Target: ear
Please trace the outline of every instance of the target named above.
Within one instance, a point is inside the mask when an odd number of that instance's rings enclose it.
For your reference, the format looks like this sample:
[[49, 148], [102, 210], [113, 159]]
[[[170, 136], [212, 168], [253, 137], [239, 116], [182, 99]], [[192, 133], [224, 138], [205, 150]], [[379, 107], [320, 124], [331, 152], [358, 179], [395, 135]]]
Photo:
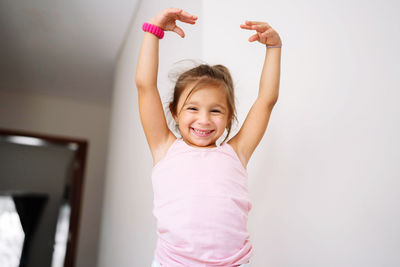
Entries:
[[231, 123], [232, 125], [233, 114], [232, 116], [231, 112], [228, 113], [230, 113], [227, 119], [227, 125], [228, 127]]
[[173, 118], [176, 123], [177, 123], [177, 117], [175, 113], [173, 112], [172, 103], [170, 103], [169, 106], [170, 113], [171, 113]]

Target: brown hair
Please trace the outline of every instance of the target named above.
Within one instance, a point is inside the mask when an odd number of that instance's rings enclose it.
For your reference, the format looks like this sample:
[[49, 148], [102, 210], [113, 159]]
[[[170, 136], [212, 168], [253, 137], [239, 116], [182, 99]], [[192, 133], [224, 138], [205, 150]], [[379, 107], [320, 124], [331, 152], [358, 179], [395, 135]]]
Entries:
[[[227, 127], [226, 126], [227, 134], [223, 142], [225, 142], [231, 131], [232, 125], [232, 121], [237, 121], [235, 104], [234, 89], [232, 78], [228, 69], [222, 65], [215, 65], [211, 66], [207, 64], [201, 64], [180, 74], [176, 82], [172, 100], [169, 104], [169, 109], [173, 116], [177, 116], [177, 109], [178, 101], [184, 90], [189, 84], [195, 83], [191, 89], [184, 102], [185, 103], [191, 94], [197, 90], [206, 86], [212, 86], [225, 91], [227, 97], [228, 109], [229, 113]], [[174, 126], [179, 130], [178, 125]]]

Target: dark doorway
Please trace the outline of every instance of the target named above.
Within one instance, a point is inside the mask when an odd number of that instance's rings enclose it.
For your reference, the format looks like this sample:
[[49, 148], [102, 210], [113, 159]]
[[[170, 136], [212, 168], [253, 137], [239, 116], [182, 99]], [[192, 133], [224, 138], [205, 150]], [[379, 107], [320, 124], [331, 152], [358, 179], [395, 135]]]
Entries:
[[[23, 241], [17, 257], [19, 257], [16, 267], [73, 267], [75, 262], [77, 240], [79, 232], [79, 223], [85, 166], [88, 144], [87, 140], [4, 129], [0, 129], [0, 200], [7, 204], [0, 204], [0, 216], [4, 215], [8, 218], [19, 218], [20, 225], [16, 225], [16, 220], [9, 224], [23, 232]], [[16, 257], [4, 250], [0, 254], [0, 262], [6, 262], [1, 257]], [[1, 207], [8, 209], [1, 213]]]

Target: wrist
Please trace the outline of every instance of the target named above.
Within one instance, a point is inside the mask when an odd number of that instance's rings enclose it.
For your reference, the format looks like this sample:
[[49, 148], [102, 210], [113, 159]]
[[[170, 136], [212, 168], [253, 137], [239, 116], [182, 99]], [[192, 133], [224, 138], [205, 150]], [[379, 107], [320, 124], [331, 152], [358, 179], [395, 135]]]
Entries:
[[279, 45], [266, 45], [266, 48], [281, 48], [282, 46], [282, 44], [277, 44]]
[[269, 48], [281, 48], [282, 46], [282, 42], [279, 37], [277, 44], [276, 42], [274, 45], [267, 45], [266, 43], [266, 47]]
[[160, 27], [156, 25], [151, 23], [145, 23], [147, 22], [143, 23], [142, 29], [143, 31], [151, 33], [157, 37], [157, 38], [162, 39], [164, 36], [164, 30]]
[[163, 30], [164, 30], [161, 26], [161, 25], [158, 20], [157, 20], [153, 18], [152, 19], [148, 21], [148, 23], [158, 27], [162, 29]]

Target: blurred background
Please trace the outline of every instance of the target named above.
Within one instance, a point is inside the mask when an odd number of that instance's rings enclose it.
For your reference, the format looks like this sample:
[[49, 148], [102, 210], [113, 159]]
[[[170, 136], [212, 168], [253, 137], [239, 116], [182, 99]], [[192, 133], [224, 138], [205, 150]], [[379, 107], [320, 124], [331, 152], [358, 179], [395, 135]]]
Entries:
[[[134, 81], [137, 59], [143, 35], [141, 25], [162, 9], [174, 5], [200, 17], [195, 25], [180, 25], [187, 35], [184, 39], [168, 31], [160, 44], [159, 89], [163, 102], [166, 106], [172, 95], [172, 84], [168, 77], [169, 72], [180, 67], [175, 63], [183, 59], [201, 60], [213, 64], [223, 64], [231, 70], [235, 84], [239, 125], [234, 126], [232, 136], [238, 131], [257, 95], [259, 79], [265, 54], [265, 46], [247, 41], [251, 33], [238, 27], [246, 20], [267, 21], [280, 35], [283, 43], [282, 54], [280, 94], [265, 135], [248, 164], [249, 187], [252, 204], [248, 225], [254, 249], [251, 265], [255, 267], [366, 266], [400, 266], [400, 178], [400, 141], [400, 114], [398, 85], [400, 77], [400, 37], [398, 31], [400, 5], [398, 1], [357, 0], [245, 1], [155, 1], [28, 1], [0, 0], [0, 128], [79, 138], [89, 141], [82, 197], [75, 267], [151, 266], [156, 242], [156, 223], [152, 214], [151, 155], [140, 123], [136, 90]], [[9, 201], [0, 207], [8, 212], [13, 208]], [[15, 232], [16, 243], [24, 237]], [[9, 217], [8, 223], [17, 221], [15, 217]]]

